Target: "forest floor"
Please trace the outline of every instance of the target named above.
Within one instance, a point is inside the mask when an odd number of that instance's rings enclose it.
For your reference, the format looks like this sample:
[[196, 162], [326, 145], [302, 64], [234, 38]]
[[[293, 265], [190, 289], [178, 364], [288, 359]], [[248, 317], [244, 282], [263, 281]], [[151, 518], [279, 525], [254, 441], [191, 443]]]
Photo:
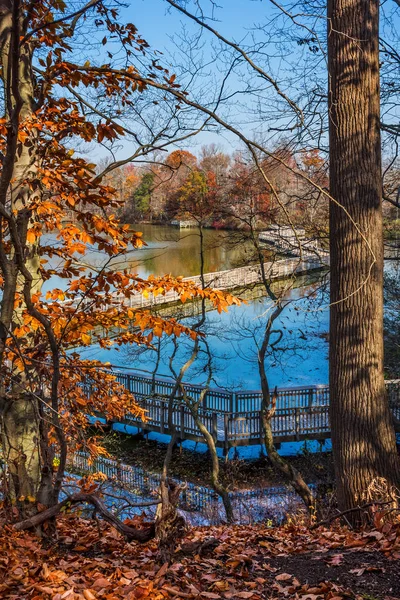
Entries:
[[[154, 440], [148, 440], [112, 431], [102, 436], [102, 443], [111, 455], [130, 465], [139, 466], [150, 472], [162, 472], [166, 449], [166, 445]], [[220, 459], [220, 467], [221, 481], [231, 490], [283, 485], [282, 476], [271, 464], [268, 458], [264, 455], [256, 459]], [[210, 485], [211, 460], [207, 453], [176, 447], [173, 452], [170, 471], [172, 477], [182, 480], [187, 480], [200, 485]], [[327, 452], [311, 453], [305, 450], [296, 456], [286, 457], [302, 474], [305, 480], [310, 483], [324, 483], [328, 485], [334, 480], [332, 453]]]
[[[9, 525], [0, 530], [0, 598], [6, 600], [133, 600], [148, 598], [154, 600], [206, 600], [291, 600], [400, 600], [400, 525], [378, 523], [376, 529], [356, 533], [340, 526], [311, 530], [298, 523], [275, 528], [263, 526], [224, 526], [191, 529], [177, 550], [171, 565], [157, 563], [157, 543], [153, 541], [143, 545], [125, 542], [115, 530], [102, 522], [88, 521], [67, 513], [58, 522], [58, 541], [48, 545], [28, 532], [18, 533]], [[212, 537], [215, 543], [207, 548], [203, 541]]]

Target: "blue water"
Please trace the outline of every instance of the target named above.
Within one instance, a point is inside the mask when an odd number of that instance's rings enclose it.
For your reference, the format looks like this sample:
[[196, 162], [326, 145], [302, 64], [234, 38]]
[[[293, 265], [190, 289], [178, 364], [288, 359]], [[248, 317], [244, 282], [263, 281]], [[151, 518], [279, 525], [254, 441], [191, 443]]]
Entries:
[[[328, 346], [326, 336], [329, 324], [328, 300], [326, 294], [315, 285], [292, 291], [288, 297], [288, 304], [275, 323], [274, 330], [281, 332], [272, 335], [271, 343], [280, 338], [279, 343], [271, 349], [266, 359], [267, 370], [270, 386], [296, 386], [328, 383]], [[257, 361], [257, 351], [272, 304], [270, 300], [262, 298], [237, 307], [231, 307], [227, 313], [208, 312], [205, 327], [206, 339], [212, 358], [212, 378], [211, 387], [220, 387], [236, 390], [252, 390], [260, 388]], [[98, 345], [80, 349], [82, 357], [108, 362], [122, 370], [153, 372], [157, 352], [150, 350], [139, 350], [135, 347], [122, 347], [114, 346], [109, 349], [102, 349]], [[199, 355], [185, 375], [184, 380], [193, 383], [205, 383], [208, 377], [206, 347], [202, 340]], [[173, 348], [172, 340], [166, 339], [161, 342], [161, 360], [157, 373], [161, 376], [172, 376], [169, 361]], [[177, 372], [193, 351], [193, 341], [181, 337], [174, 364]], [[186, 319], [187, 324], [191, 323], [191, 319]]]

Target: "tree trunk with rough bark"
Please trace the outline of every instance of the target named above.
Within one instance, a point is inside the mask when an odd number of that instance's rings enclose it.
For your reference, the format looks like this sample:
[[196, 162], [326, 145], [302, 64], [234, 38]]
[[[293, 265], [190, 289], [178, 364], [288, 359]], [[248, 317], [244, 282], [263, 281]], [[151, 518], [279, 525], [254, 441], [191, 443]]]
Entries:
[[211, 473], [211, 480], [212, 486], [215, 491], [220, 497], [222, 501], [228, 523], [234, 523], [234, 514], [230, 496], [228, 491], [220, 480], [220, 475], [219, 462], [216, 445], [213, 437], [199, 417], [198, 410], [193, 410], [192, 415], [197, 427], [204, 438], [210, 453], [212, 466]]
[[[360, 504], [369, 485], [378, 477], [386, 479], [389, 485], [400, 486], [400, 471], [392, 420], [385, 391], [383, 372], [383, 246], [380, 117], [379, 54], [379, 0], [328, 0], [328, 40], [330, 159], [330, 192], [333, 199], [330, 204], [331, 310], [330, 339], [330, 372], [331, 426], [339, 508], [344, 511]], [[357, 523], [361, 515], [352, 512], [353, 523]]]
[[[51, 388], [51, 399], [45, 403], [42, 397], [40, 375], [37, 369], [27, 365], [19, 349], [16, 353], [21, 365], [14, 361], [11, 381], [3, 376], [0, 380], [0, 414], [2, 422], [2, 436], [3, 450], [8, 469], [8, 493], [12, 502], [19, 502], [20, 516], [34, 513], [38, 503], [49, 505], [58, 502], [58, 495], [65, 464], [65, 441], [59, 424], [58, 409], [58, 371], [59, 351], [48, 320], [37, 309], [32, 298], [40, 294], [43, 282], [37, 240], [28, 239], [28, 229], [34, 225], [32, 208], [40, 198], [41, 191], [38, 182], [41, 160], [39, 153], [37, 131], [29, 125], [39, 106], [37, 102], [32, 62], [32, 45], [19, 43], [26, 33], [26, 23], [23, 3], [19, 1], [0, 0], [0, 57], [8, 133], [0, 180], [0, 231], [5, 221], [9, 231], [11, 251], [7, 251], [4, 239], [0, 238], [0, 268], [4, 281], [4, 292], [0, 305], [0, 367], [5, 363], [5, 339], [12, 337], [15, 343], [18, 338], [18, 328], [24, 325], [23, 314], [27, 313], [44, 327], [52, 352], [54, 372]], [[52, 476], [52, 454], [48, 445], [48, 422], [52, 422], [60, 444], [60, 464], [54, 486]], [[22, 125], [29, 130], [28, 143], [20, 133]], [[47, 414], [47, 404], [52, 406], [51, 415]]]
[[[27, 243], [26, 235], [31, 214], [30, 206], [38, 192], [33, 192], [29, 184], [37, 175], [36, 143], [25, 145], [18, 137], [19, 124], [30, 117], [35, 109], [34, 88], [30, 51], [27, 46], [16, 49], [23, 30], [22, 12], [17, 3], [0, 2], [0, 56], [6, 113], [10, 129], [3, 165], [0, 189], [0, 201], [4, 208], [17, 215], [15, 230], [10, 229], [13, 252], [7, 257], [5, 251], [1, 253], [1, 270], [6, 283], [1, 303], [1, 329], [6, 338], [17, 327], [22, 324], [22, 313], [26, 306], [24, 302], [16, 303], [16, 294], [23, 298], [26, 279], [20, 270], [22, 261], [30, 275], [30, 294], [39, 291], [42, 284], [36, 245]], [[13, 382], [2, 382], [1, 405], [3, 453], [8, 467], [10, 500], [17, 502], [22, 515], [31, 513], [36, 504], [41, 479], [40, 430], [37, 389], [35, 382], [24, 370], [16, 368]], [[0, 347], [1, 363], [4, 358], [4, 343]]]

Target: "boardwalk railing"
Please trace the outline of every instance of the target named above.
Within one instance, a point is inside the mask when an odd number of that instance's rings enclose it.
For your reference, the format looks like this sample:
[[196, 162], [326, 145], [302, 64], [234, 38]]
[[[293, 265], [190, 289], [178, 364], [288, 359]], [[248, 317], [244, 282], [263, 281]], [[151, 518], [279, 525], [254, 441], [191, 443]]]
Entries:
[[[92, 460], [84, 452], [78, 452], [68, 457], [68, 470], [73, 473], [84, 474], [100, 472], [107, 476], [110, 483], [115, 483], [122, 491], [127, 490], [134, 495], [149, 498], [158, 498], [161, 474], [148, 472], [140, 467], [126, 464], [119, 461], [103, 457], [98, 457]], [[240, 522], [252, 521], [272, 517], [277, 520], [284, 518], [291, 507], [298, 508], [298, 501], [290, 488], [285, 486], [276, 486], [264, 488], [238, 490], [230, 493], [231, 501], [234, 508], [236, 518]], [[221, 501], [215, 491], [209, 487], [186, 481], [186, 489], [181, 493], [179, 506], [182, 510], [201, 513], [209, 522], [219, 523], [224, 516], [224, 512]], [[104, 494], [107, 498], [107, 489]]]
[[[202, 408], [223, 413], [247, 413], [260, 410], [262, 397], [261, 390], [232, 392], [219, 388], [209, 388], [203, 399]], [[154, 378], [144, 375], [116, 372], [117, 381], [125, 386], [138, 400], [153, 397], [168, 399], [174, 388], [174, 382], [170, 379], [159, 377]], [[277, 409], [283, 409], [297, 407], [303, 407], [319, 405], [329, 405], [329, 386], [321, 384], [321, 385], [290, 387], [277, 389]], [[203, 386], [194, 384], [184, 383], [183, 386], [187, 395], [196, 402], [203, 392]], [[179, 402], [183, 398], [178, 394], [175, 399]]]
[[[264, 263], [264, 271], [267, 279], [281, 279], [293, 276], [298, 276], [305, 273], [322, 269], [329, 264], [329, 256], [323, 252], [320, 256], [311, 253], [305, 254], [300, 261], [300, 257], [279, 260]], [[262, 282], [261, 266], [257, 265], [249, 265], [243, 267], [203, 274], [206, 287], [210, 287], [221, 290], [230, 290], [258, 284]], [[174, 291], [170, 291], [156, 296], [150, 294], [146, 297], [139, 293], [127, 297], [120, 293], [114, 296], [116, 304], [135, 308], [166, 304], [180, 301], [180, 295]], [[193, 281], [200, 288], [202, 284], [200, 275], [183, 278], [183, 282]]]
[[[198, 416], [213, 436], [217, 446], [222, 447], [226, 452], [231, 447], [262, 444], [263, 429], [261, 414], [261, 391], [231, 392], [221, 389], [210, 388], [207, 392], [198, 411]], [[272, 420], [272, 428], [276, 443], [309, 439], [323, 440], [330, 437], [329, 412], [329, 385], [316, 385], [304, 387], [280, 388], [277, 392], [276, 410]], [[166, 379], [148, 377], [134, 374], [118, 373], [116, 379], [135, 395], [137, 402], [146, 410], [146, 422], [132, 415], [126, 415], [124, 423], [136, 427], [145, 432], [156, 432], [168, 435], [172, 434], [168, 425], [168, 406], [169, 398], [174, 388], [174, 383]], [[189, 406], [183, 402], [183, 397], [177, 394], [174, 399], [172, 411], [172, 422], [180, 439], [204, 442]], [[391, 408], [395, 416], [400, 420], [400, 380], [386, 381], [386, 387]], [[194, 402], [199, 399], [202, 389], [201, 385], [183, 384], [188, 399]]]

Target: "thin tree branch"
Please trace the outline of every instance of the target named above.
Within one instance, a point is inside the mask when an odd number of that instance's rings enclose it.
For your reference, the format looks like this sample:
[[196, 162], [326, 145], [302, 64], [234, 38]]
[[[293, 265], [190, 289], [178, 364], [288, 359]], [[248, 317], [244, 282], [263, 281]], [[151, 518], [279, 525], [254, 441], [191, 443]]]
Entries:
[[24, 37], [20, 42], [20, 46], [24, 44], [36, 33], [42, 30], [64, 22], [73, 19], [71, 26], [71, 36], [73, 32], [77, 22], [80, 17], [88, 10], [93, 7], [102, 2], [102, 0], [90, 0], [85, 6], [71, 14], [52, 21], [38, 26], [31, 31], [27, 33]]

